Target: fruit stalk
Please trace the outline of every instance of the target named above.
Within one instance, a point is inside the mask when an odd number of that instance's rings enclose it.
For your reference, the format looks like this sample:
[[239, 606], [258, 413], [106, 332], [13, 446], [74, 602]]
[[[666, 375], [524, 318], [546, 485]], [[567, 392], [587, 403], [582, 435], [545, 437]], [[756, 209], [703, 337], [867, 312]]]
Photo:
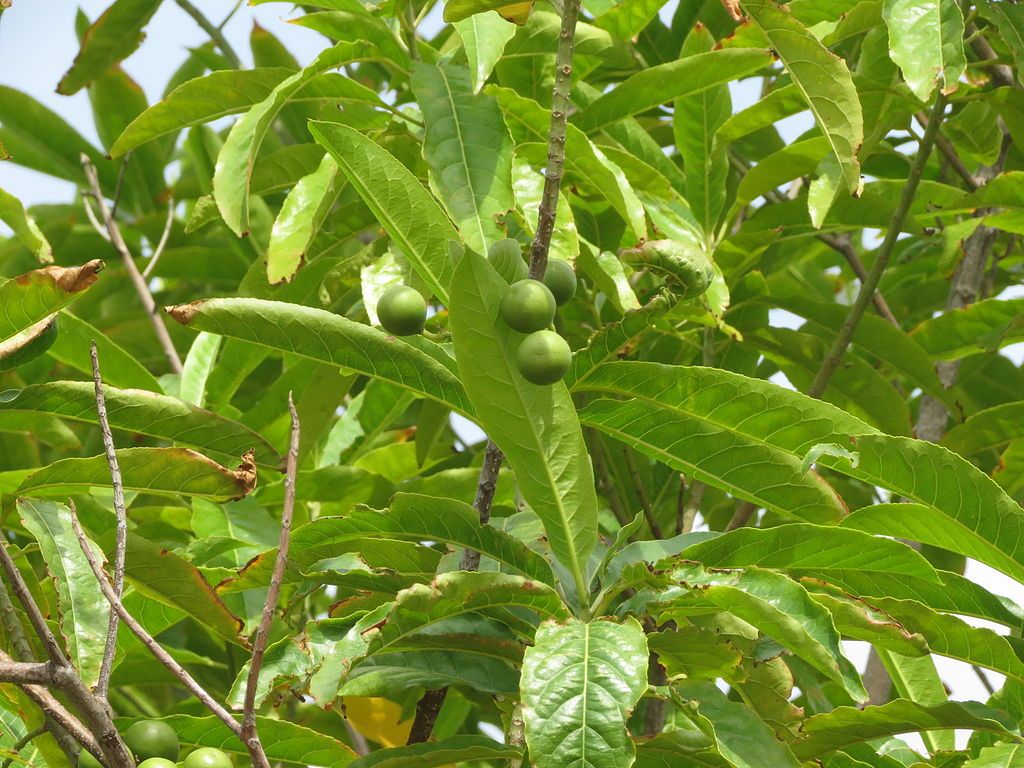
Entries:
[[570, 95], [576, 27], [580, 8], [580, 0], [565, 0], [562, 21], [556, 56], [556, 68], [548, 142], [547, 165], [536, 233], [531, 248], [530, 277], [539, 280], [543, 278], [547, 265], [548, 255], [555, 222], [565, 157], [568, 113], [571, 106]]

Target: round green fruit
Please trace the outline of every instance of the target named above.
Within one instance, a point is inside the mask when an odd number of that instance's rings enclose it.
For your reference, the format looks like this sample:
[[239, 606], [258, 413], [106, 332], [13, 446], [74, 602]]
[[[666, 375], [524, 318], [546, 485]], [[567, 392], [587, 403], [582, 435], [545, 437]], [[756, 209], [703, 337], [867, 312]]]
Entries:
[[565, 340], [555, 332], [547, 330], [540, 330], [526, 337], [517, 351], [517, 364], [520, 372], [527, 381], [540, 386], [550, 385], [562, 379], [570, 367], [572, 359], [571, 351]]
[[410, 336], [422, 332], [425, 326], [427, 309], [426, 301], [419, 292], [409, 286], [395, 286], [386, 290], [381, 296], [377, 305], [377, 314], [381, 325], [387, 332], [396, 336]]
[[182, 764], [183, 768], [233, 768], [231, 760], [225, 752], [214, 748], [199, 748], [188, 755]]
[[543, 283], [550, 289], [558, 306], [562, 306], [572, 299], [577, 289], [577, 277], [571, 265], [566, 261], [558, 259], [549, 259], [543, 278]]
[[139, 762], [154, 758], [162, 758], [175, 762], [179, 756], [179, 741], [176, 733], [168, 724], [160, 721], [146, 720], [134, 723], [124, 734], [124, 741]]
[[177, 768], [177, 764], [173, 761], [162, 758], [152, 758], [145, 760], [138, 765], [138, 768]]
[[78, 764], [79, 768], [103, 768], [100, 762], [89, 752], [83, 749], [80, 753]]
[[556, 308], [555, 299], [550, 290], [538, 280], [525, 279], [512, 284], [506, 291], [501, 301], [499, 309], [502, 319], [514, 330], [524, 333], [532, 333], [550, 325], [554, 319]]
[[523, 258], [521, 247], [517, 240], [506, 238], [493, 243], [488, 250], [488, 259], [492, 266], [507, 283], [515, 283], [528, 277], [529, 268]]

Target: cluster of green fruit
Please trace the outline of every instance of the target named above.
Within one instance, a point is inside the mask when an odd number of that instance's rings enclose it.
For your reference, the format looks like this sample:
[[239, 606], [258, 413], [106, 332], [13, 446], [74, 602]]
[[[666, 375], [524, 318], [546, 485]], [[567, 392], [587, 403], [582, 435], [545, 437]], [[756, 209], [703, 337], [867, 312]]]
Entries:
[[571, 365], [571, 351], [565, 340], [548, 326], [553, 323], [557, 307], [566, 304], [576, 292], [577, 279], [569, 262], [554, 259], [549, 260], [542, 280], [531, 279], [518, 242], [512, 239], [503, 239], [492, 244], [488, 251], [488, 259], [497, 272], [510, 284], [500, 302], [499, 315], [512, 330], [528, 335], [520, 344], [517, 353], [517, 367], [526, 380], [537, 385], [550, 385], [562, 379]]
[[[160, 721], [144, 720], [135, 723], [126, 730], [123, 737], [125, 743], [132, 753], [138, 763], [138, 768], [175, 768], [179, 767], [180, 746], [178, 736], [168, 724]], [[231, 759], [226, 753], [218, 749], [203, 747], [190, 752], [180, 764], [181, 768], [233, 768]], [[100, 763], [89, 753], [83, 750], [79, 759], [79, 768], [101, 768]]]
[[[488, 251], [488, 258], [493, 267], [510, 285], [502, 299], [499, 309], [500, 316], [511, 329], [527, 335], [518, 348], [517, 363], [520, 372], [527, 381], [537, 385], [551, 385], [563, 378], [571, 363], [571, 350], [563, 338], [549, 328], [554, 319], [557, 307], [571, 300], [577, 288], [577, 278], [570, 264], [561, 260], [550, 260], [542, 281], [531, 279], [518, 242], [513, 239], [503, 239], [492, 244]], [[421, 294], [411, 286], [392, 286], [379, 297], [376, 310], [381, 327], [394, 336], [408, 336], [418, 334], [424, 330], [427, 313], [427, 302]]]

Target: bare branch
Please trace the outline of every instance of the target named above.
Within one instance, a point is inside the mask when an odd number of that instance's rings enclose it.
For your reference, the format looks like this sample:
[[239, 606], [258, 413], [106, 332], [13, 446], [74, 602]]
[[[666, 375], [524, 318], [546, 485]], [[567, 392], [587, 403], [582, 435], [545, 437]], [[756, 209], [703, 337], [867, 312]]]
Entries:
[[909, 212], [940, 126], [947, 102], [946, 98], [940, 91], [937, 96], [924, 134], [899, 201], [890, 221], [885, 237], [878, 249], [872, 270], [862, 284], [852, 308], [838, 333], [830, 350], [823, 361], [808, 391], [809, 396], [819, 398], [825, 391], [833, 375], [838, 368], [868, 305], [875, 293], [892, 254], [906, 218]]
[[[45, 687], [34, 684], [26, 684], [20, 688], [40, 709], [45, 715], [48, 721], [54, 724], [64, 734], [99, 759], [103, 760], [103, 753], [97, 741], [86, 727], [59, 702]], [[73, 742], [68, 749], [58, 738], [58, 743], [70, 760], [76, 758], [79, 750]], [[0, 650], [0, 662], [10, 662], [10, 657]]]
[[105, 241], [110, 242], [110, 236], [103, 225], [98, 219], [90, 201], [92, 197], [91, 193], [84, 190], [81, 193], [81, 198], [86, 215], [94, 229]]
[[140, 273], [104, 198], [96, 170], [88, 156], [83, 153], [80, 158], [90, 187], [93, 198], [96, 202], [105, 228], [109, 236], [109, 240], [121, 256], [126, 270], [144, 307], [171, 368], [174, 373], [182, 373], [182, 362], [172, 341], [153, 297], [144, 278]]
[[11, 683], [18, 685], [34, 684], [52, 687], [57, 687], [58, 683], [56, 673], [56, 668], [52, 662], [32, 662], [6, 661], [0, 660], [0, 682]]
[[129, 150], [124, 156], [120, 164], [118, 176], [116, 182], [110, 210], [112, 218], [116, 216], [123, 190], [123, 186], [128, 166], [132, 156], [132, 150]]
[[[868, 279], [868, 273], [852, 244], [848, 235], [842, 236], [836, 236], [825, 233], [817, 235], [818, 239], [842, 255], [858, 279], [863, 283]], [[876, 290], [872, 298], [874, 305], [880, 316], [895, 326], [900, 327], [898, 322], [880, 291]]]
[[242, 739], [248, 748], [255, 768], [269, 768], [269, 763], [259, 739], [256, 726], [256, 709], [255, 702], [261, 668], [287, 564], [290, 539], [290, 533], [294, 510], [300, 441], [300, 420], [290, 391], [288, 401], [291, 424], [290, 440], [286, 466], [285, 491], [278, 551], [260, 622], [255, 635], [243, 706], [242, 727]]
[[213, 714], [225, 724], [236, 736], [241, 737], [241, 726], [222, 705], [217, 702], [178, 662], [174, 660], [125, 608], [115, 593], [94, 554], [78, 519], [76, 507], [71, 499], [68, 503], [71, 511], [71, 522], [76, 536], [104, 596], [114, 611], [118, 613], [121, 620], [150, 652], [159, 661]]
[[[478, 513], [479, 520], [481, 525], [487, 524], [490, 518], [490, 513], [498, 476], [503, 459], [503, 454], [492, 441], [488, 440], [486, 445], [483, 464], [479, 477], [473, 507]], [[466, 549], [462, 554], [460, 561], [460, 570], [475, 571], [479, 569], [480, 553], [474, 550]]]
[[175, 202], [172, 197], [168, 202], [168, 207], [166, 221], [160, 238], [145, 268], [142, 273], [143, 278], [148, 279], [151, 274], [154, 270], [166, 246], [171, 232], [174, 219], [174, 208]]
[[[11, 601], [5, 584], [0, 581], [0, 616], [5, 632], [13, 647], [15, 659], [22, 661], [34, 661], [34, 654], [29, 644], [22, 624]], [[68, 759], [72, 763], [78, 752], [78, 745], [70, 734], [62, 727], [47, 715], [44, 724]]]
[[[112, 483], [114, 508], [116, 521], [116, 541], [115, 548], [113, 589], [118, 598], [122, 597], [125, 574], [125, 556], [127, 540], [127, 515], [122, 480], [112, 434], [107, 414], [102, 378], [100, 372], [96, 342], [92, 340], [90, 350], [96, 404], [101, 432]], [[95, 692], [103, 701], [107, 699], [116, 649], [119, 618], [116, 611], [110, 611], [105, 647]]]
[[566, 0], [563, 7], [561, 27], [555, 62], [555, 76], [547, 150], [547, 164], [536, 232], [531, 248], [530, 278], [539, 279], [543, 277], [546, 269], [551, 238], [554, 230], [565, 156], [568, 114], [571, 104], [570, 98], [576, 28], [580, 7], [580, 0]]

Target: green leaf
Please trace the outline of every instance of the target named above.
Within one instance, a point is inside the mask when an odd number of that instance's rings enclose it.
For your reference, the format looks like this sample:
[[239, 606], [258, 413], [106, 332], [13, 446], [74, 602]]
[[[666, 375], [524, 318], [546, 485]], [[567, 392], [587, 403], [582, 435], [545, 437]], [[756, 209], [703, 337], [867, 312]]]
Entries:
[[12, 229], [15, 235], [32, 253], [35, 258], [42, 264], [49, 264], [53, 262], [53, 254], [52, 249], [44, 234], [39, 229], [34, 219], [27, 213], [18, 199], [0, 188], [0, 220]]
[[993, 733], [1002, 738], [1015, 741], [1020, 739], [1009, 732], [1006, 727], [995, 719], [996, 713], [972, 702], [962, 703], [951, 702], [931, 707], [926, 707], [907, 700], [899, 699], [880, 706], [870, 706], [863, 709], [843, 706], [827, 713], [815, 715], [806, 720], [801, 728], [802, 738], [793, 744], [793, 750], [802, 760], [809, 760], [856, 744], [902, 733], [959, 728]]
[[[508, 534], [488, 525], [480, 525], [476, 511], [464, 502], [416, 494], [396, 493], [387, 510], [354, 509], [343, 517], [322, 517], [296, 529], [291, 536], [290, 570], [305, 572], [317, 563], [358, 549], [360, 542], [371, 539], [382, 539], [414, 542], [441, 541], [459, 548], [473, 549], [494, 560], [504, 568], [550, 586], [555, 585], [551, 569], [542, 557]], [[260, 555], [260, 566], [251, 563], [245, 575], [250, 578], [268, 578], [276, 549]]]
[[[725, 146], [716, 145], [714, 141], [715, 134], [732, 113], [732, 101], [728, 85], [723, 83], [675, 100], [673, 112], [673, 133], [676, 145], [683, 159], [686, 176], [686, 198], [709, 243], [715, 238], [719, 218], [725, 205], [727, 180], [729, 165]], [[686, 39], [682, 53], [684, 58], [711, 52], [716, 42], [706, 26], [695, 26]]]
[[952, 426], [943, 441], [943, 445], [955, 452], [965, 456], [1001, 448], [1012, 441], [1024, 436], [1024, 400], [1019, 402], [1007, 403], [980, 411], [970, 416], [965, 422]]
[[963, 764], [963, 768], [1021, 768], [1024, 764], [1024, 745], [1019, 744], [999, 744], [982, 748], [976, 758], [969, 760]]
[[96, 343], [105, 383], [115, 387], [140, 389], [158, 393], [162, 390], [155, 377], [131, 354], [126, 351], [98, 329], [76, 315], [64, 310], [60, 317], [60, 331], [48, 352], [51, 357], [74, 369], [91, 376], [90, 343]]
[[758, 768], [765, 765], [778, 766], [782, 768], [797, 768], [799, 763], [787, 745], [779, 740], [772, 729], [746, 705], [730, 700], [712, 683], [681, 685], [678, 693], [685, 698], [695, 700], [699, 714], [709, 722], [719, 751], [734, 768]]
[[499, 761], [504, 760], [515, 761], [521, 759], [521, 749], [513, 746], [504, 745], [485, 736], [459, 735], [439, 742], [423, 743], [388, 749], [377, 750], [352, 763], [353, 768], [435, 768], [455, 763], [459, 764], [480, 761]]
[[849, 70], [843, 60], [828, 51], [810, 31], [772, 0], [743, 0], [742, 4], [752, 20], [765, 35], [808, 104], [819, 128], [827, 139], [832, 153], [837, 159], [849, 191], [856, 196], [861, 186], [860, 169], [857, 155], [864, 138], [861, 104]]
[[542, 624], [524, 658], [521, 687], [526, 738], [532, 760], [538, 768], [572, 765], [582, 768], [619, 768], [633, 764], [636, 750], [626, 727], [627, 719], [647, 687], [648, 650], [644, 632], [635, 619], [629, 618], [622, 624], [605, 621], [583, 622], [572, 620], [564, 624], [550, 622]]
[[901, 542], [887, 538], [862, 534], [847, 536], [854, 531], [832, 526], [820, 526], [805, 524], [788, 524], [764, 528], [740, 528], [686, 548], [681, 555], [684, 559], [697, 561], [710, 568], [730, 568], [754, 566], [778, 570], [811, 571], [821, 576], [831, 570], [872, 572], [896, 576], [901, 575], [941, 583], [932, 565], [913, 548]]
[[86, 154], [96, 167], [102, 185], [105, 190], [113, 190], [117, 176], [116, 166], [108, 161], [76, 130], [59, 116], [27, 94], [6, 86], [0, 86], [0, 141], [14, 162], [22, 166], [85, 186], [86, 182], [80, 158], [81, 154]]
[[987, 2], [977, 8], [981, 16], [995, 24], [1001, 36], [1011, 50], [1017, 71], [1018, 80], [1024, 65], [1024, 9], [1004, 3]]
[[[248, 450], [255, 450], [257, 463], [274, 468], [280, 467], [283, 459], [272, 446], [257, 433], [236, 422], [214, 413], [194, 407], [177, 399], [143, 390], [119, 389], [107, 386], [104, 391], [109, 422], [113, 428], [169, 440], [203, 450], [228, 456], [240, 456]], [[61, 381], [31, 385], [21, 390], [0, 394], [0, 412], [50, 413], [72, 421], [98, 424], [93, 383]]]
[[0, 342], [8, 339], [45, 319], [73, 301], [93, 284], [104, 265], [101, 260], [93, 260], [80, 267], [47, 266], [1, 282], [0, 283]]
[[374, 142], [351, 128], [333, 123], [312, 122], [309, 127], [315, 139], [334, 157], [342, 171], [415, 270], [442, 303], [448, 304], [448, 293], [454, 269], [448, 250], [450, 241], [459, 239], [457, 231], [435, 200], [416, 178], [392, 155]]
[[72, 95], [99, 77], [112, 65], [126, 58], [138, 48], [145, 36], [143, 30], [161, 4], [161, 0], [115, 0], [86, 31], [82, 39], [82, 46], [71, 67], [58, 83], [57, 92], [63, 95]]
[[249, 232], [249, 205], [250, 185], [256, 158], [265, 137], [281, 109], [293, 95], [313, 78], [326, 70], [366, 57], [367, 46], [344, 42], [324, 50], [306, 67], [281, 81], [265, 99], [252, 107], [233, 126], [218, 156], [213, 179], [214, 196], [225, 223], [236, 234], [241, 236]]
[[718, 49], [645, 69], [620, 83], [617, 87], [577, 114], [573, 122], [581, 130], [592, 133], [613, 122], [679, 98], [700, 93], [704, 90], [750, 75], [770, 64], [770, 53], [760, 49]]
[[[327, 765], [338, 768], [351, 764], [358, 757], [345, 743], [306, 727], [283, 720], [266, 717], [257, 717], [257, 728], [269, 761], [292, 766]], [[236, 736], [215, 716], [196, 717], [188, 715], [172, 715], [159, 720], [168, 724], [176, 733], [182, 746], [186, 748], [209, 747], [218, 749], [241, 758], [249, 754], [248, 750]], [[130, 721], [119, 721], [119, 728], [123, 733]]]
[[542, 520], [553, 552], [581, 587], [586, 559], [595, 544], [597, 532], [597, 503], [592, 469], [573, 404], [564, 384], [542, 387], [523, 380], [515, 361], [515, 352], [524, 335], [511, 330], [498, 316], [499, 303], [507, 285], [483, 257], [468, 251], [456, 269], [451, 317], [456, 357], [463, 381], [482, 428], [503, 451], [516, 476], [523, 497]]
[[964, 554], [992, 566], [1017, 579], [1024, 579], [1024, 511], [996, 483], [966, 460], [942, 447], [927, 442], [879, 435], [856, 437], [856, 448], [861, 459], [856, 470], [835, 459], [836, 469], [890, 490], [914, 503], [893, 503], [862, 507], [844, 520], [843, 526], [930, 543]]
[[222, 342], [222, 337], [214, 334], [200, 333], [195, 338], [183, 364], [183, 369], [179, 384], [179, 396], [181, 400], [201, 408], [205, 404], [206, 392], [206, 383], [216, 363], [216, 359]]
[[521, 4], [511, 0], [449, 0], [445, 3], [443, 18], [446, 23], [455, 23], [469, 18], [474, 15], [494, 10], [502, 11], [506, 9], [514, 9], [518, 11]]
[[478, 93], [486, 82], [508, 43], [516, 35], [516, 26], [502, 18], [496, 11], [486, 11], [452, 24], [459, 33], [468, 62], [473, 93]]
[[[937, 706], [948, 701], [947, 691], [939, 675], [932, 657], [928, 654], [905, 656], [887, 649], [879, 648], [876, 644], [876, 649], [899, 697], [912, 700], [926, 706]], [[937, 730], [922, 732], [921, 738], [931, 752], [955, 749], [955, 735], [952, 730], [946, 731]]]
[[[866, 602], [845, 594], [839, 589], [823, 583], [816, 583], [806, 579], [801, 582], [808, 590], [814, 600], [826, 608], [831, 615], [836, 628], [842, 636], [872, 643], [877, 651], [894, 651], [902, 659], [909, 661], [913, 658], [928, 657], [929, 647], [923, 636], [905, 628], [895, 620]], [[939, 700], [920, 703], [941, 703], [946, 697]]]
[[306, 261], [306, 253], [331, 210], [344, 182], [339, 177], [339, 168], [333, 157], [325, 155], [314, 172], [297, 181], [286, 197], [272, 228], [267, 257], [267, 280], [272, 284], [289, 281]]
[[812, 599], [803, 587], [785, 576], [771, 571], [751, 567], [741, 571], [707, 571], [697, 565], [682, 565], [672, 570], [671, 579], [680, 587], [671, 587], [658, 596], [662, 619], [706, 610], [708, 605], [733, 614], [756, 627], [781, 645], [800, 657], [831, 680], [840, 684], [849, 695], [858, 701], [867, 701], [867, 695], [856, 669], [842, 652], [839, 635], [827, 610]]
[[1024, 298], [1012, 299], [987, 299], [970, 304], [963, 308], [943, 313], [918, 325], [911, 333], [912, 337], [936, 360], [952, 360], [980, 352], [994, 352], [1009, 344], [1024, 341]]
[[413, 67], [411, 86], [422, 111], [425, 125], [423, 153], [430, 168], [432, 185], [445, 205], [467, 246], [479, 253], [485, 253], [492, 243], [505, 236], [496, 219], [514, 206], [511, 182], [512, 141], [493, 96], [474, 93], [468, 69], [452, 65], [432, 65], [420, 63]]
[[[255, 469], [246, 457], [238, 470], [230, 470], [192, 450], [179, 448], [130, 448], [117, 450], [117, 455], [122, 474], [124, 489], [174, 496], [178, 494], [218, 500], [233, 500], [247, 495], [255, 485]], [[36, 497], [64, 497], [96, 487], [109, 487], [111, 482], [106, 456], [61, 459], [34, 472], [24, 479], [16, 494]]]
[[71, 523], [70, 510], [62, 504], [19, 499], [17, 505], [23, 524], [36, 540], [57, 592], [61, 631], [70, 658], [85, 685], [92, 686], [97, 682], [105, 646], [110, 608], [101, 593], [90, 565], [81, 548]]
[[[667, 366], [642, 362], [615, 362], [602, 365], [574, 386], [575, 391], [604, 394], [580, 410], [581, 421], [686, 474], [786, 516], [812, 522], [836, 522], [845, 511], [843, 502], [827, 482], [814, 473], [803, 474], [801, 463], [804, 453], [817, 443], [843, 443], [863, 423], [833, 407], [772, 384], [725, 371], [698, 367]], [[612, 401], [608, 396], [625, 398]]]
[[293, 73], [285, 67], [261, 67], [249, 70], [219, 70], [187, 81], [176, 87], [161, 101], [150, 107], [129, 124], [110, 149], [111, 156], [116, 158], [135, 148], [155, 139], [191, 126], [201, 124], [244, 111], [267, 98], [278, 84]]
[[900, 68], [907, 84], [916, 97], [924, 102], [929, 98], [937, 82], [945, 94], [956, 90], [960, 77], [965, 73], [966, 63], [963, 39], [965, 30], [962, 12], [956, 0], [884, 0], [883, 17], [888, 28], [890, 57]]
[[178, 322], [199, 330], [239, 339], [380, 378], [419, 395], [433, 399], [469, 417], [473, 410], [465, 393], [453, 370], [454, 363], [444, 350], [424, 339], [400, 340], [379, 330], [320, 309], [293, 304], [255, 299], [210, 299], [169, 308], [169, 312]]
[[690, 625], [685, 625], [676, 629], [650, 633], [647, 638], [650, 651], [657, 654], [659, 663], [664, 667], [670, 678], [680, 676], [693, 680], [714, 680], [720, 677], [730, 679], [736, 675], [743, 659], [743, 653], [727, 639], [712, 630]]

